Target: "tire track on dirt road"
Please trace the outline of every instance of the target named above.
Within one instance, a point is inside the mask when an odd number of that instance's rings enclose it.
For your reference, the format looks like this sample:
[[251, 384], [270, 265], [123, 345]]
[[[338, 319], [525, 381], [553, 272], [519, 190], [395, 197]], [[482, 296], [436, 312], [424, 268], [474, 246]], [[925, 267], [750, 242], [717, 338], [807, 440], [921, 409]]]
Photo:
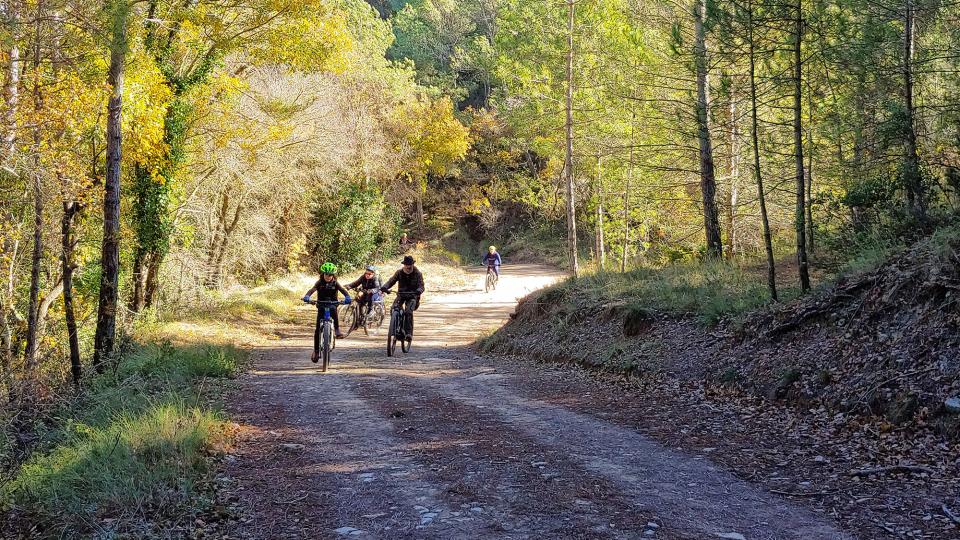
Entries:
[[[539, 266], [508, 267], [495, 294], [482, 293], [483, 274], [476, 274], [478, 290], [448, 291], [426, 296], [416, 318], [415, 340], [411, 354], [387, 359], [384, 336], [343, 340], [334, 352], [331, 373], [321, 374], [309, 360], [310, 341], [309, 312], [304, 310], [304, 326], [275, 345], [261, 350], [252, 371], [244, 377], [233, 409], [244, 426], [230, 474], [238, 480], [247, 520], [234, 535], [249, 538], [319, 538], [346, 535], [386, 538], [720, 538], [720, 533], [738, 533], [750, 540], [848, 540], [828, 519], [793, 505], [737, 478], [702, 458], [667, 449], [634, 430], [552, 404], [522, 397], [516, 383], [536, 381], [537, 365], [497, 374], [494, 361], [474, 355], [467, 346], [478, 336], [503, 323], [515, 305], [516, 298], [556, 280], [560, 274]], [[553, 461], [574, 481], [546, 482], [536, 463]]]

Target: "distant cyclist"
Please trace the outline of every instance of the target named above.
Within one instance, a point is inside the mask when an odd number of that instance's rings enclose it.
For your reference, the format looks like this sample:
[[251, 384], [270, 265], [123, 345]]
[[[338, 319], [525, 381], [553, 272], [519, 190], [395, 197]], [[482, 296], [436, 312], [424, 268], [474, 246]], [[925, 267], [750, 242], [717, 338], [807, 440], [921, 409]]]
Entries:
[[423, 275], [415, 265], [415, 261], [412, 256], [408, 255], [402, 259], [402, 267], [381, 287], [381, 291], [388, 292], [394, 285], [398, 285], [398, 295], [393, 304], [393, 308], [403, 309], [407, 315], [405, 333], [412, 338], [413, 318], [413, 313], [419, 306], [421, 296], [425, 289]]
[[484, 265], [487, 267], [488, 271], [492, 270], [499, 279], [499, 275], [500, 267], [502, 263], [502, 259], [495, 246], [492, 245], [488, 247], [488, 252], [484, 256], [482, 260]]
[[[336, 277], [338, 269], [333, 263], [325, 262], [321, 267], [322, 276], [303, 298], [304, 302], [309, 302], [314, 292], [317, 292], [317, 302], [336, 302], [338, 292], [344, 296], [344, 302], [348, 304], [352, 301], [349, 293], [338, 283]], [[316, 362], [319, 355], [320, 330], [323, 322], [323, 309], [318, 309], [317, 322], [314, 338], [314, 350], [312, 361]], [[336, 337], [340, 339], [344, 337], [339, 327], [338, 314], [336, 308], [331, 311]]]
[[361, 310], [361, 321], [357, 321], [362, 324], [362, 318], [372, 310], [375, 298], [375, 294], [380, 288], [382, 284], [376, 267], [371, 265], [366, 267], [364, 273], [357, 279], [347, 285], [347, 289], [359, 289], [360, 293], [357, 300], [364, 309]]

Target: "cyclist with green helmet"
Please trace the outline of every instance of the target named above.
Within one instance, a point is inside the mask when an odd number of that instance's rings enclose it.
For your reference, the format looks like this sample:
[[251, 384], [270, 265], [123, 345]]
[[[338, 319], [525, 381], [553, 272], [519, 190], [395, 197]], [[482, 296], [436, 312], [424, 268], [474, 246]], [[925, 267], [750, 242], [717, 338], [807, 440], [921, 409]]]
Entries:
[[[314, 292], [317, 292], [317, 302], [336, 302], [338, 292], [344, 296], [344, 302], [349, 304], [352, 300], [346, 289], [337, 282], [337, 267], [333, 263], [325, 262], [321, 267], [322, 276], [303, 298], [304, 302], [309, 302]], [[320, 329], [322, 325], [323, 310], [318, 309], [317, 323], [314, 338], [314, 359], [319, 355]], [[340, 330], [337, 310], [330, 310], [337, 339], [345, 337]]]

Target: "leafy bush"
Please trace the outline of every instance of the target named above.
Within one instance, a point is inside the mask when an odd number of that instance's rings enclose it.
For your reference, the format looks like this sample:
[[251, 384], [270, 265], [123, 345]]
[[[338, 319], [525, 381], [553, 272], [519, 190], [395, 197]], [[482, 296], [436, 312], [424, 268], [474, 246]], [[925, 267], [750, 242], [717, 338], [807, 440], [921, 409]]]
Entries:
[[355, 184], [347, 184], [334, 194], [320, 193], [316, 194], [312, 216], [312, 227], [311, 252], [317, 267], [325, 261], [333, 262], [343, 269], [357, 268], [372, 260], [380, 260], [392, 252], [395, 243], [399, 238], [400, 216], [376, 188], [365, 188]]

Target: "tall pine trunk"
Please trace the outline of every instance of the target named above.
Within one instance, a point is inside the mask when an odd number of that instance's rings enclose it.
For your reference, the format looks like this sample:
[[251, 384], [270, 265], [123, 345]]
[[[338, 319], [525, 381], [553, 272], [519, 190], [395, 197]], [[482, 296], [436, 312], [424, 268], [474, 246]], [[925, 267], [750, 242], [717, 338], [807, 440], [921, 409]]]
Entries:
[[101, 259], [102, 267], [93, 363], [98, 372], [103, 372], [104, 363], [113, 353], [115, 344], [118, 295], [120, 232], [120, 197], [122, 138], [122, 100], [125, 68], [128, 46], [126, 35], [128, 10], [125, 0], [119, 0], [113, 4], [111, 56], [108, 77], [111, 94], [108, 105], [107, 128], [106, 171], [104, 186], [103, 220], [104, 224]]
[[21, 70], [20, 53], [18, 42], [18, 33], [20, 21], [19, 0], [6, 1], [6, 17], [8, 21], [10, 36], [10, 45], [7, 50], [8, 58], [4, 93], [4, 97], [6, 101], [3, 120], [4, 124], [4, 131], [2, 139], [3, 160], [8, 162], [13, 156], [15, 149], [17, 130], [17, 118], [19, 98], [20, 68]]
[[81, 359], [77, 325], [73, 297], [73, 274], [75, 269], [74, 256], [75, 241], [73, 227], [74, 219], [80, 209], [80, 205], [75, 201], [68, 202], [65, 200], [63, 204], [63, 214], [61, 223], [62, 245], [62, 253], [61, 260], [62, 264], [64, 313], [68, 334], [71, 373], [75, 386], [79, 386], [81, 378]]
[[904, 81], [903, 91], [904, 97], [904, 134], [903, 181], [907, 198], [908, 209], [916, 220], [922, 223], [927, 221], [926, 200], [921, 178], [915, 120], [913, 59], [914, 53], [915, 11], [914, 0], [905, 0], [903, 52], [902, 70]]
[[794, 108], [794, 132], [796, 188], [796, 201], [795, 224], [797, 258], [801, 290], [807, 292], [810, 288], [810, 284], [805, 233], [806, 233], [805, 216], [806, 208], [805, 169], [803, 151], [804, 147], [802, 117], [802, 53], [801, 49], [803, 33], [802, 0], [796, 0], [794, 26]]
[[[41, 271], [43, 252], [43, 220], [44, 210], [43, 187], [40, 156], [41, 134], [39, 124], [33, 130], [33, 168], [31, 172], [34, 200], [34, 222], [33, 245], [27, 319], [27, 332], [25, 344], [24, 362], [26, 371], [30, 374], [36, 369], [39, 334], [39, 299]], [[40, 71], [41, 61], [41, 25], [40, 7], [38, 3], [35, 26], [36, 30], [33, 61], [34, 75], [33, 96], [34, 108], [37, 113], [42, 110], [42, 101]]]
[[812, 209], [813, 199], [813, 195], [812, 184], [813, 180], [814, 144], [814, 102], [809, 82], [807, 86], [808, 116], [807, 135], [807, 156], [806, 179], [806, 219], [807, 233], [806, 237], [808, 252], [809, 256], [814, 256], [814, 226]]
[[633, 111], [631, 117], [630, 146], [627, 175], [624, 192], [623, 203], [624, 208], [623, 213], [623, 241], [621, 259], [620, 272], [625, 274], [628, 257], [628, 248], [630, 240], [630, 221], [632, 180], [634, 172], [634, 137], [636, 118], [636, 112]]
[[574, 276], [578, 277], [580, 272], [578, 259], [575, 188], [574, 171], [574, 141], [573, 126], [574, 38], [575, 4], [574, 0], [567, 0], [568, 12], [566, 75], [566, 156], [565, 162], [567, 233], [567, 242], [569, 263]]
[[729, 114], [731, 123], [729, 136], [730, 162], [729, 184], [727, 194], [726, 215], [727, 257], [733, 257], [737, 250], [737, 239], [736, 230], [737, 208], [739, 196], [740, 154], [740, 139], [737, 96], [732, 88], [729, 106]]
[[596, 215], [596, 225], [595, 229], [596, 237], [596, 249], [598, 266], [601, 271], [605, 270], [606, 262], [606, 251], [604, 233], [604, 191], [602, 179], [602, 156], [598, 154], [597, 157], [596, 182], [596, 194], [597, 198]]
[[754, 34], [753, 5], [751, 1], [748, 5], [748, 52], [750, 71], [749, 77], [751, 101], [751, 134], [753, 157], [754, 178], [757, 187], [767, 264], [767, 279], [771, 300], [778, 301], [776, 281], [775, 261], [772, 246], [772, 238], [766, 205], [760, 158], [757, 90], [756, 77], [756, 48]]
[[697, 102], [696, 108], [698, 129], [700, 166], [700, 182], [706, 241], [706, 250], [708, 258], [721, 258], [723, 251], [716, 198], [715, 168], [709, 116], [709, 70], [706, 43], [706, 0], [695, 0], [694, 10], [695, 22], [695, 47]]

